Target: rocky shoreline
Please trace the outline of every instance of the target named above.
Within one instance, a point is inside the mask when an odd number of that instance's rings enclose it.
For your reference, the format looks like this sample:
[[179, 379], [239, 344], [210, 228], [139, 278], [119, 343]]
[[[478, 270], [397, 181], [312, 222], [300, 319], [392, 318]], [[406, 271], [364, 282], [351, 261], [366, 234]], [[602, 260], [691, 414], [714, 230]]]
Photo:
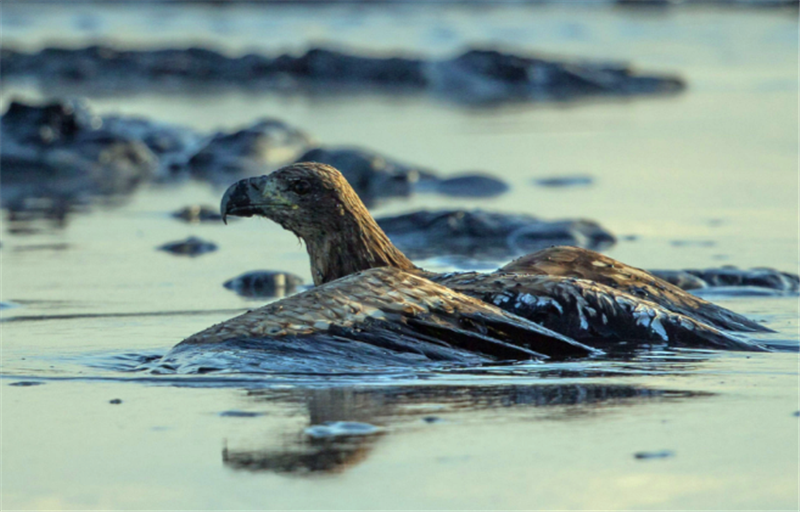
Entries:
[[274, 57], [254, 53], [238, 56], [230, 56], [205, 48], [142, 50], [121, 50], [106, 46], [91, 46], [83, 48], [46, 48], [30, 54], [7, 46], [0, 51], [0, 75], [3, 79], [34, 78], [40, 87], [85, 86], [93, 91], [120, 92], [150, 89], [157, 85], [179, 85], [182, 92], [188, 87], [234, 87], [260, 90], [307, 91], [368, 88], [394, 92], [400, 90], [427, 92], [450, 101], [474, 103], [513, 101], [567, 100], [598, 95], [627, 96], [678, 93], [686, 87], [680, 77], [664, 74], [642, 74], [625, 64], [581, 60], [561, 61], [535, 55], [519, 55], [490, 48], [470, 49], [452, 58], [438, 60], [412, 56], [367, 56], [325, 48], [313, 48], [300, 55], [285, 54]]

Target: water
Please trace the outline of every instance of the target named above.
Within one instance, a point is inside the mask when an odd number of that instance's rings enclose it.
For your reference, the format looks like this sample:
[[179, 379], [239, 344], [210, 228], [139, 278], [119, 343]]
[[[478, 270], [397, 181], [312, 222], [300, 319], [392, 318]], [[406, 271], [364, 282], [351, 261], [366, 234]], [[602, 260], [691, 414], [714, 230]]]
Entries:
[[[247, 375], [156, 376], [130, 370], [191, 334], [257, 305], [221, 287], [225, 280], [254, 269], [285, 270], [310, 280], [306, 253], [295, 237], [267, 221], [249, 219], [223, 225], [186, 225], [167, 214], [191, 203], [217, 204], [223, 191], [205, 184], [145, 188], [120, 205], [98, 205], [71, 218], [64, 230], [40, 222], [28, 235], [2, 231], [2, 300], [16, 306], [2, 310], [2, 507], [18, 509], [416, 508], [789, 509], [798, 507], [798, 364], [796, 352], [753, 354], [696, 352], [643, 353], [630, 360], [499, 367], [444, 372], [374, 371], [339, 376]], [[47, 43], [78, 45], [99, 41], [139, 47], [202, 45], [229, 51], [303, 49], [316, 40], [366, 50], [445, 55], [471, 44], [492, 43], [562, 55], [632, 61], [642, 70], [677, 72], [689, 82], [689, 91], [675, 97], [466, 108], [427, 96], [282, 95], [235, 91], [156, 92], [87, 98], [94, 111], [145, 116], [205, 130], [248, 124], [258, 116], [275, 116], [307, 131], [324, 144], [355, 144], [448, 173], [482, 170], [505, 178], [513, 191], [497, 199], [461, 200], [422, 195], [381, 205], [375, 215], [425, 208], [464, 206], [533, 214], [545, 218], [587, 217], [625, 238], [606, 253], [641, 268], [699, 268], [728, 264], [798, 270], [797, 11], [690, 8], [652, 11], [549, 6], [492, 8], [339, 6], [307, 10], [296, 7], [67, 6], [26, 4], [3, 5], [3, 42], [35, 49]], [[716, 297], [713, 301], [763, 320], [779, 333], [767, 339], [785, 348], [798, 349], [797, 297]], [[362, 422], [381, 428], [373, 435], [313, 440], [305, 429], [328, 421]], [[179, 258], [154, 248], [193, 235], [216, 242], [221, 250], [196, 258]], [[593, 185], [560, 189], [534, 185], [542, 177], [591, 175]], [[3, 106], [14, 96], [39, 99], [47, 93], [23, 84], [9, 84], [0, 94]], [[638, 460], [635, 454], [666, 451], [673, 456]], [[423, 264], [444, 271], [441, 260]]]

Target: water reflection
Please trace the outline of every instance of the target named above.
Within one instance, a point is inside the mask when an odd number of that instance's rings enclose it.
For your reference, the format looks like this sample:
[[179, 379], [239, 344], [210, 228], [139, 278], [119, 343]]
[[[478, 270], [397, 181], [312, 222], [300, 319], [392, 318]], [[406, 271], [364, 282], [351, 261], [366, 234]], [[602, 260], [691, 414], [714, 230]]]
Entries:
[[[266, 402], [292, 407], [307, 419], [300, 429], [288, 430], [278, 435], [278, 443], [254, 439], [248, 448], [231, 448], [226, 445], [222, 452], [223, 463], [231, 469], [301, 475], [340, 473], [366, 459], [374, 447], [389, 435], [396, 435], [413, 428], [436, 423], [451, 424], [480, 420], [491, 421], [506, 421], [514, 419], [548, 421], [577, 421], [585, 417], [654, 402], [668, 402], [713, 396], [713, 393], [678, 390], [651, 389], [643, 386], [590, 384], [539, 384], [535, 385], [503, 385], [469, 386], [451, 385], [423, 386], [360, 387], [284, 390], [266, 389], [250, 390], [247, 396], [255, 403]], [[323, 439], [312, 438], [305, 433], [306, 426], [341, 421], [356, 421], [384, 427], [379, 434], [343, 436]]]
[[375, 436], [367, 438], [354, 436], [331, 439], [302, 439], [277, 451], [261, 450], [250, 450], [234, 451], [224, 447], [222, 454], [223, 463], [228, 467], [239, 470], [256, 471], [268, 471], [278, 473], [300, 474], [307, 473], [338, 473], [361, 462], [369, 455], [376, 441]]

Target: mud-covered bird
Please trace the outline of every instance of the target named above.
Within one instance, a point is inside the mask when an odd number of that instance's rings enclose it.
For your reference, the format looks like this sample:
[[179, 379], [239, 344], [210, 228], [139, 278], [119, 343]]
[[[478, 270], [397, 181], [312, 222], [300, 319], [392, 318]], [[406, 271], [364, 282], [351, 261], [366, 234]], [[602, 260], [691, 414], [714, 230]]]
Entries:
[[182, 341], [162, 361], [162, 365], [180, 357], [182, 351], [207, 348], [218, 353], [230, 350], [252, 349], [269, 360], [270, 369], [313, 370], [315, 366], [330, 367], [333, 360], [339, 366], [355, 367], [367, 365], [410, 364], [447, 361], [472, 364], [499, 360], [560, 359], [593, 355], [598, 351], [503, 310], [413, 274], [389, 266], [359, 272], [270, 304], [208, 328]]
[[[326, 287], [336, 282], [336, 291], [356, 303], [378, 294], [385, 294], [390, 298], [412, 293], [412, 288], [450, 290], [477, 299], [472, 305], [489, 308], [494, 305], [532, 323], [594, 347], [635, 346], [639, 344], [744, 350], [765, 350], [762, 346], [729, 332], [760, 332], [768, 329], [743, 316], [699, 298], [644, 271], [588, 250], [571, 247], [555, 247], [525, 256], [491, 273], [434, 273], [418, 268], [389, 240], [339, 171], [327, 165], [306, 162], [285, 167], [268, 175], [241, 180], [227, 189], [221, 203], [222, 216], [267, 217], [294, 233], [305, 242], [310, 258], [312, 275], [321, 298], [333, 291]], [[385, 267], [402, 271], [404, 278], [383, 288], [372, 288], [365, 274], [355, 275], [342, 282], [338, 280], [362, 271]], [[264, 310], [259, 315], [278, 314], [281, 302], [272, 305], [277, 309]], [[423, 293], [407, 300], [421, 300], [427, 296]]]

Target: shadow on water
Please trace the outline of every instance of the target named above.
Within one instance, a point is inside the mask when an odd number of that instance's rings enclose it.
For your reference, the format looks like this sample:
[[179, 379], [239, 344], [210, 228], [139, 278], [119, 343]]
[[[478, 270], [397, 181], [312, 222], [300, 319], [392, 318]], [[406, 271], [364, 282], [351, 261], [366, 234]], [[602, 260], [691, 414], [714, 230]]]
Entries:
[[418, 386], [276, 390], [251, 390], [247, 397], [254, 403], [266, 403], [293, 406], [307, 419], [307, 425], [327, 425], [334, 431], [338, 426], [370, 424], [379, 428], [366, 431], [367, 435], [349, 435], [344, 427], [341, 435], [315, 436], [311, 428], [283, 432], [277, 447], [259, 445], [263, 441], [253, 440], [251, 448], [231, 448], [226, 445], [222, 452], [223, 463], [229, 468], [254, 472], [269, 472], [298, 475], [334, 474], [343, 472], [365, 460], [383, 437], [397, 434], [406, 429], [436, 428], [436, 424], [456, 423], [470, 420], [457, 415], [461, 412], [479, 413], [503, 409], [497, 416], [505, 422], [511, 413], [526, 421], [569, 421], [650, 403], [671, 402], [710, 397], [713, 393], [657, 389], [625, 385], [579, 384], [537, 384], [539, 385]]

